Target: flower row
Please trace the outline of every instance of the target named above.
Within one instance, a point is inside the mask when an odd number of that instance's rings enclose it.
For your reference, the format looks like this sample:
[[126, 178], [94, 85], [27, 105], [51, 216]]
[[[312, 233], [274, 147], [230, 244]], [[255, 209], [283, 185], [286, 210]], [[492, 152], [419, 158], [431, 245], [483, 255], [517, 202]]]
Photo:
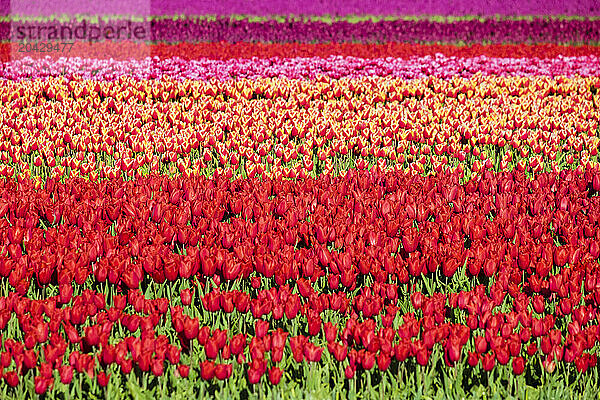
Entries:
[[549, 19], [539, 18], [528, 20], [501, 19], [465, 20], [442, 22], [427, 20], [390, 20], [349, 22], [336, 20], [332, 22], [291, 20], [283, 22], [275, 21], [243, 21], [220, 18], [210, 21], [185, 18], [135, 21], [118, 20], [80, 21], [74, 19], [68, 22], [52, 21], [0, 21], [0, 30], [3, 34], [0, 40], [24, 41], [123, 40], [130, 40], [178, 42], [256, 42], [301, 43], [328, 42], [339, 43], [350, 42], [373, 43], [397, 42], [422, 43], [511, 43], [559, 43], [592, 44], [600, 42], [600, 20], [594, 19]]
[[[597, 20], [599, 16], [581, 14], [577, 15], [552, 15], [548, 14], [540, 15], [473, 15], [410, 15], [406, 14], [400, 15], [349, 14], [297, 15], [292, 14], [282, 15], [273, 14], [269, 15], [231, 14], [224, 15], [206, 14], [187, 14], [186, 18], [196, 21], [211, 21], [228, 19], [232, 21], [263, 22], [269, 22], [274, 21], [282, 23], [292, 21], [302, 22], [317, 21], [328, 23], [343, 21], [351, 23], [362, 22], [370, 22], [402, 20], [407, 20], [411, 21], [422, 20], [440, 22], [467, 21], [477, 20], [482, 21], [489, 19], [504, 20], [531, 20], [543, 18], [549, 20]], [[28, 21], [54, 22], [52, 21], [65, 22], [74, 19], [80, 21], [84, 20], [95, 23], [102, 19], [106, 20], [108, 17], [119, 22], [123, 20], [142, 21], [178, 19], [183, 15], [166, 15], [138, 13], [124, 14], [111, 14], [107, 12], [105, 16], [91, 15], [85, 15], [77, 12], [73, 13], [48, 16], [40, 15], [24, 14], [15, 12], [10, 15], [0, 16], [0, 20], [16, 23]]]
[[16, 173], [41, 176], [70, 173], [104, 177], [150, 169], [190, 174], [205, 171], [207, 166], [228, 174], [303, 176], [317, 172], [331, 173], [355, 166], [361, 168], [375, 164], [382, 168], [410, 167], [421, 173], [461, 166], [468, 174], [488, 169], [507, 170], [515, 168], [537, 172], [598, 163], [598, 98], [596, 92], [600, 82], [597, 78], [502, 78], [477, 75], [470, 79], [440, 79], [431, 77], [412, 81], [387, 78], [365, 78], [334, 81], [325, 76], [313, 81], [278, 79], [212, 81], [140, 80], [123, 76], [112, 82], [54, 79], [15, 82], [5, 81], [0, 87], [1, 113], [0, 174], [11, 177]]
[[315, 79], [321, 76], [327, 76], [333, 79], [371, 77], [389, 77], [407, 79], [417, 79], [432, 76], [445, 79], [457, 77], [469, 78], [476, 74], [500, 76], [514, 76], [587, 77], [596, 75], [600, 67], [600, 60], [595, 56], [545, 59], [531, 58], [489, 58], [485, 56], [470, 58], [445, 57], [441, 53], [434, 56], [414, 57], [407, 59], [386, 58], [382, 59], [367, 59], [350, 57], [332, 56], [325, 58], [314, 57], [310, 58], [234, 59], [221, 61], [207, 59], [187, 61], [180, 58], [160, 59], [148, 57], [140, 60], [117, 61], [85, 58], [37, 59], [28, 58], [4, 63], [0, 72], [0, 79], [19, 80], [62, 76], [71, 79], [75, 76], [80, 79], [113, 80], [121, 76], [129, 76], [139, 79], [157, 79], [166, 76], [176, 79], [206, 80], [217, 79], [221, 80], [242, 78], [253, 79], [273, 77], [293, 79]]
[[257, 16], [290, 15], [342, 16], [347, 15], [401, 15], [418, 16], [425, 15], [458, 16], [504, 15], [508, 16], [531, 15], [566, 15], [573, 16], [600, 15], [600, 9], [594, 0], [584, 0], [575, 2], [555, 1], [544, 2], [530, 1], [509, 2], [497, 0], [446, 0], [433, 2], [425, 0], [408, 1], [404, 0], [395, 0], [375, 3], [367, 0], [327, 0], [296, 2], [280, 1], [259, 2], [232, 0], [225, 0], [218, 2], [190, 2], [183, 0], [172, 0], [168, 2], [152, 2], [151, 4], [146, 1], [117, 2], [104, 0], [79, 4], [33, 0], [28, 2], [12, 2], [11, 15], [51, 16], [64, 14], [111, 15], [151, 15], [160, 16], [183, 15], [214, 15], [227, 16], [232, 14]]
[[211, 59], [220, 60], [260, 58], [280, 58], [345, 56], [369, 59], [390, 57], [407, 59], [413, 57], [434, 56], [439, 53], [449, 57], [473, 58], [479, 56], [498, 58], [554, 58], [562, 55], [567, 57], [600, 56], [600, 47], [587, 45], [575, 46], [567, 46], [551, 44], [541, 44], [533, 45], [521, 44], [485, 45], [477, 44], [460, 46], [448, 45], [397, 43], [375, 44], [347, 43], [320, 43], [314, 44], [302, 43], [274, 43], [270, 44], [242, 42], [233, 44], [224, 42], [214, 43], [188, 43], [168, 44], [164, 43], [148, 44], [125, 42], [104, 41], [96, 43], [76, 42], [71, 46], [59, 46], [59, 51], [36, 51], [24, 52], [21, 43], [0, 43], [0, 61], [4, 62], [26, 58], [46, 58], [75, 57], [97, 59], [112, 59], [116, 60], [143, 59], [147, 57], [197, 59]]
[[[449, 366], [468, 363], [476, 371], [491, 371], [497, 365], [510, 365], [515, 376], [541, 367], [552, 374], [559, 365], [573, 365], [580, 373], [596, 366], [600, 331], [598, 320], [600, 301], [600, 228], [600, 171], [589, 169], [580, 174], [570, 171], [542, 174], [532, 181], [522, 173], [491, 174], [460, 184], [457, 174], [434, 177], [351, 171], [339, 178], [322, 177], [294, 183], [285, 180], [169, 179], [162, 176], [94, 183], [87, 180], [47, 181], [44, 189], [36, 189], [32, 181], [1, 180], [0, 196], [1, 280], [5, 290], [14, 287], [17, 292], [0, 298], [0, 326], [3, 330], [0, 373], [9, 387], [33, 376], [37, 393], [43, 393], [58, 381], [69, 385], [78, 373], [94, 378], [103, 387], [113, 377], [134, 373], [159, 377], [169, 370], [183, 378], [194, 372], [204, 380], [227, 380], [242, 376], [250, 385], [265, 380], [278, 385], [285, 370], [299, 369], [302, 363], [328, 363], [350, 380], [359, 372], [415, 364], [435, 367], [440, 358]], [[25, 293], [47, 293], [36, 299], [24, 297]], [[104, 292], [80, 288], [103, 286]], [[172, 296], [165, 296], [165, 280]], [[48, 283], [54, 289], [39, 292]]]
[[[72, 285], [61, 285], [59, 294], [37, 301], [12, 294], [0, 299], [3, 308], [0, 322], [6, 327], [11, 319], [20, 321], [18, 327], [4, 337], [0, 361], [0, 375], [9, 387], [18, 386], [21, 380], [34, 378], [35, 392], [42, 395], [57, 382], [68, 385], [79, 375], [87, 375], [105, 388], [113, 375], [163, 376], [170, 368], [178, 378], [188, 378], [192, 369], [203, 381], [227, 380], [240, 375], [251, 385], [267, 380], [274, 385], [280, 384], [284, 370], [296, 369], [304, 363], [325, 363], [344, 372], [339, 378], [353, 379], [357, 371], [388, 370], [394, 364], [435, 365], [441, 357], [449, 368], [464, 362], [476, 370], [489, 372], [496, 366], [511, 365], [513, 374], [520, 375], [540, 363], [550, 375], [561, 364], [572, 364], [581, 374], [597, 365], [596, 347], [600, 337], [597, 306], [577, 305], [566, 330], [549, 308], [561, 309], [563, 304], [539, 295], [532, 297], [520, 292], [509, 293], [502, 283], [494, 284], [489, 295], [483, 285], [458, 293], [425, 295], [417, 290], [410, 295], [410, 302], [397, 299], [397, 286], [376, 284], [364, 288], [354, 299], [358, 307], [367, 307], [378, 299], [386, 307], [380, 318], [361, 318], [346, 302], [335, 322], [322, 320], [323, 303], [338, 303], [337, 296], [318, 293], [308, 281], [300, 280], [296, 286], [253, 290], [257, 296], [253, 303], [262, 299], [275, 303], [272, 320], [277, 328], [267, 321], [248, 312], [250, 294], [237, 290], [223, 292], [217, 289], [208, 292], [201, 301], [190, 288], [181, 291], [180, 301], [164, 298], [146, 299], [141, 292], [132, 290], [111, 296], [88, 289], [75, 296]], [[219, 319], [232, 320], [232, 316], [244, 324], [230, 330], [220, 324], [214, 325]], [[229, 310], [220, 312], [209, 311], [212, 295]], [[186, 312], [204, 308], [209, 317], [189, 317]], [[401, 313], [399, 305], [406, 303], [412, 312]], [[466, 316], [467, 322], [458, 322]]]
[[[509, 294], [502, 283], [494, 285], [489, 295], [483, 285], [458, 293], [425, 295], [419, 291], [412, 292], [409, 299], [398, 300], [397, 286], [376, 284], [363, 288], [351, 308], [342, 292], [332, 295], [317, 292], [308, 281], [300, 280], [295, 287], [287, 286], [261, 290], [259, 283], [247, 288], [257, 296], [249, 307], [250, 295], [240, 290], [228, 291], [212, 290], [199, 300], [195, 290], [183, 289], [179, 297], [146, 299], [140, 291], [130, 290], [125, 294], [107, 295], [87, 289], [75, 296], [72, 285], [62, 285], [58, 295], [36, 300], [12, 294], [0, 299], [3, 309], [0, 315], [2, 326], [18, 319], [18, 327], [4, 336], [0, 361], [0, 375], [9, 387], [17, 387], [22, 380], [33, 379], [36, 393], [43, 394], [58, 382], [69, 386], [84, 374], [105, 388], [113, 376], [160, 377], [170, 372], [177, 378], [188, 378], [191, 372], [204, 381], [235, 379], [239, 376], [251, 386], [267, 380], [274, 385], [280, 384], [284, 371], [296, 370], [304, 364], [327, 364], [335, 370], [343, 370], [340, 379], [353, 379], [356, 373], [376, 369], [382, 372], [407, 365], [435, 366], [441, 357], [448, 367], [466, 363], [477, 372], [489, 372], [496, 366], [511, 365], [513, 375], [520, 375], [540, 364], [551, 375], [559, 365], [572, 364], [581, 374], [597, 365], [597, 355], [594, 350], [600, 336], [596, 306], [577, 305], [567, 329], [552, 315], [551, 308], [561, 309], [563, 304], [539, 295], [532, 298], [520, 292]], [[376, 318], [360, 318], [353, 308], [369, 307], [378, 300], [385, 306], [381, 316]], [[254, 304], [262, 299], [274, 304], [272, 322], [251, 315], [256, 313]], [[342, 307], [337, 318], [322, 318], [324, 302], [333, 306], [341, 301]], [[211, 311], [212, 298], [225, 305], [224, 311]], [[216, 321], [238, 320], [237, 326], [229, 329]], [[207, 317], [190, 317], [187, 313], [197, 311], [204, 308]], [[413, 311], [402, 313], [399, 304], [404, 304]], [[458, 321], [466, 316], [467, 324]]]
[[[97, 281], [137, 288], [146, 276], [160, 283], [192, 276], [201, 271], [206, 276], [220, 275], [227, 280], [247, 278], [256, 272], [282, 285], [301, 277], [313, 278], [334, 273], [329, 285], [355, 288], [357, 276], [371, 274], [379, 283], [390, 280], [406, 283], [410, 277], [439, 272], [450, 278], [457, 274], [495, 276], [499, 271], [508, 270], [529, 276], [546, 277], [553, 267], [596, 268], [600, 253], [599, 202], [600, 178], [598, 171], [590, 168], [580, 172], [542, 173], [533, 181], [526, 181], [524, 172], [489, 174], [460, 185], [458, 173], [443, 173], [425, 178], [409, 173], [348, 172], [341, 178], [322, 177], [296, 183], [286, 180], [268, 179], [261, 184], [257, 179], [197, 178], [170, 178], [154, 175], [129, 181], [115, 179], [96, 183], [78, 178], [65, 185], [49, 178], [43, 188], [36, 189], [31, 180], [3, 182], [0, 207], [0, 239], [4, 260], [0, 262], [0, 272], [19, 293], [26, 293], [35, 275], [37, 284], [76, 282], [81, 285], [92, 275]], [[176, 248], [186, 248], [185, 256], [174, 253]]]

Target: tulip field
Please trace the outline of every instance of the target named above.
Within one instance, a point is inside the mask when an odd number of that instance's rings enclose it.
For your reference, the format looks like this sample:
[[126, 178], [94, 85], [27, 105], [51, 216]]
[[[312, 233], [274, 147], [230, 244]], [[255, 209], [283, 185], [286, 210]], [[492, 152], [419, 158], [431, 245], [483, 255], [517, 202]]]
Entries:
[[[89, 399], [314, 399], [596, 399], [600, 394], [600, 6], [596, 1], [535, 3], [488, 0], [371, 2], [330, 0], [295, 5], [279, 0], [255, 4], [247, 1], [191, 2], [173, 0], [125, 22], [151, 31], [144, 40], [75, 40], [69, 49], [19, 44], [14, 32], [48, 35], [56, 28], [75, 31], [81, 19], [48, 15], [32, 18], [8, 12], [0, 20], [0, 399]], [[102, 33], [125, 17], [113, 16], [88, 22]]]

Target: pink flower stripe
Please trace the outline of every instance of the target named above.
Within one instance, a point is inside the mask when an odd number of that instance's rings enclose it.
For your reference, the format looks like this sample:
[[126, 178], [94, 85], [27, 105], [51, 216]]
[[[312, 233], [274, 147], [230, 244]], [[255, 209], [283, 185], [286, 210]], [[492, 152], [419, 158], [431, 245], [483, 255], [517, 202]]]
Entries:
[[447, 57], [440, 54], [434, 56], [414, 57], [409, 59], [389, 58], [368, 59], [339, 56], [283, 59], [285, 58], [213, 60], [205, 59], [187, 61], [179, 58], [162, 59], [152, 58], [122, 61], [75, 58], [62, 58], [54, 60], [50, 58], [36, 60], [29, 58], [2, 63], [0, 78], [12, 80], [30, 79], [63, 76], [69, 79], [77, 78], [105, 80], [113, 80], [123, 76], [131, 76], [141, 79], [150, 79], [168, 77], [179, 79], [209, 80], [214, 79], [223, 80], [240, 78], [253, 79], [273, 77], [296, 79], [315, 79], [322, 75], [332, 78], [388, 77], [410, 79], [416, 79], [432, 76], [439, 78], [461, 77], [468, 78], [478, 73], [487, 76], [544, 76], [555, 77], [594, 76], [600, 69], [600, 61], [596, 56], [560, 57], [549, 59], [527, 58], [494, 58], [483, 56], [468, 58]]

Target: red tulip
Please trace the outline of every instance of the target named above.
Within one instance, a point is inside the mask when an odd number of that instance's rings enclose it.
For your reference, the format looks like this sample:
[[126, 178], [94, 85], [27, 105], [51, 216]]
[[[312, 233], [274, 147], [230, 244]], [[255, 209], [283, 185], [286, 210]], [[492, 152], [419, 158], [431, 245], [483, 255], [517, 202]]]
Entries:
[[229, 345], [225, 345], [222, 349], [221, 355], [222, 359], [227, 360], [231, 358], [231, 353]]
[[59, 285], [59, 299], [62, 304], [67, 304], [71, 301], [73, 294], [73, 289], [72, 285], [69, 284]]
[[266, 336], [268, 332], [269, 328], [269, 322], [267, 321], [261, 320], [257, 320], [255, 323], [255, 333], [258, 338], [262, 338]]
[[562, 246], [554, 249], [554, 262], [558, 267], [562, 267], [567, 263], [569, 256], [569, 252], [566, 246]]
[[323, 228], [322, 226], [318, 225], [316, 226], [315, 227], [315, 236], [318, 242], [322, 244], [324, 244], [327, 240], [328, 239], [327, 228]]
[[186, 378], [189, 376], [189, 372], [190, 368], [188, 365], [181, 364], [177, 366], [177, 370], [179, 374], [182, 378]]
[[24, 351], [23, 356], [24, 354], [23, 362], [24, 366], [28, 369], [32, 369], [36, 366], [38, 359], [36, 352], [32, 349], [29, 349]]
[[422, 306], [425, 299], [425, 296], [420, 292], [415, 292], [410, 295], [411, 302], [413, 306], [416, 310], [421, 309]]
[[374, 366], [376, 361], [376, 357], [375, 353], [368, 351], [361, 350], [361, 352], [363, 352], [361, 359], [361, 364], [363, 369], [367, 370], [371, 370]]
[[355, 373], [355, 369], [348, 365], [345, 369], [345, 375], [346, 379], [351, 379], [354, 377]]
[[211, 361], [208, 360], [201, 363], [200, 362], [201, 372], [201, 376], [203, 380], [210, 380], [214, 378], [215, 374], [215, 364]]
[[448, 277], [452, 277], [456, 272], [460, 265], [458, 261], [456, 259], [452, 258], [444, 260], [443, 265], [443, 272], [444, 276]]
[[205, 349], [206, 357], [211, 360], [213, 360], [217, 358], [219, 353], [219, 349], [217, 346], [216, 340], [213, 338], [209, 338], [207, 344], [206, 342]]
[[542, 362], [542, 365], [547, 372], [549, 373], [553, 373], [556, 367], [556, 364], [552, 355], [548, 355]]
[[114, 307], [120, 310], [123, 310], [126, 306], [127, 304], [127, 300], [126, 296], [120, 295], [114, 295], [113, 297], [113, 301]]
[[447, 359], [450, 363], [450, 365], [453, 365], [460, 359], [461, 355], [462, 346], [458, 340], [452, 338], [447, 341], [445, 347]]
[[589, 248], [589, 252], [591, 256], [595, 259], [597, 259], [600, 255], [600, 245], [597, 240], [592, 240], [590, 243]]
[[12, 361], [12, 357], [10, 352], [9, 351], [5, 351], [1, 353], [0, 354], [0, 368], [7, 368], [10, 364]]
[[321, 318], [319, 314], [315, 312], [310, 312], [313, 310], [309, 310], [309, 312], [307, 316], [308, 334], [311, 336], [317, 336], [321, 329], [322, 322]]
[[167, 353], [166, 355], [169, 362], [174, 365], [178, 364], [180, 360], [181, 354], [181, 349], [176, 346], [172, 345], [171, 344], [168, 348]]
[[261, 376], [262, 378], [263, 373], [260, 371], [259, 371], [252, 368], [248, 369], [248, 380], [250, 384], [258, 384], [260, 381]]
[[329, 285], [329, 288], [332, 290], [338, 290], [340, 282], [340, 275], [331, 273], [327, 277]]
[[72, 366], [68, 365], [62, 365], [59, 369], [59, 371], [60, 379], [63, 384], [67, 384], [67, 385], [71, 383], [73, 378], [73, 372], [74, 368]]
[[485, 337], [478, 336], [474, 338], [475, 348], [475, 349], [478, 353], [482, 354], [486, 351], [487, 351], [488, 344], [486, 339], [485, 338]]
[[35, 376], [34, 381], [35, 390], [36, 394], [40, 395], [46, 393], [52, 381], [54, 380], [46, 378], [42, 376]]
[[404, 249], [407, 253], [411, 253], [417, 250], [419, 243], [419, 234], [415, 227], [410, 227], [404, 231], [402, 239], [402, 244]]
[[298, 336], [290, 338], [290, 345], [292, 352], [294, 360], [298, 363], [302, 362], [304, 355], [304, 346], [306, 345], [307, 339], [303, 336]]
[[482, 360], [482, 366], [484, 370], [488, 372], [492, 370], [495, 364], [495, 354], [492, 352], [484, 354]]
[[384, 353], [380, 353], [377, 357], [377, 364], [380, 371], [384, 371], [387, 370], [391, 363], [391, 358], [388, 354]]
[[525, 366], [525, 360], [521, 357], [515, 357], [512, 362], [513, 372], [516, 375], [520, 375], [524, 372]]
[[283, 357], [283, 352], [289, 333], [279, 329], [272, 333], [271, 337], [272, 347], [272, 356], [271, 358], [273, 362], [280, 362]]
[[305, 279], [300, 279], [296, 282], [297, 284], [298, 290], [301, 296], [305, 298], [309, 298], [310, 296], [314, 291], [309, 281]]
[[593, 176], [592, 181], [592, 186], [595, 191], [600, 191], [600, 174], [597, 174], [597, 173]]
[[199, 320], [195, 318], [191, 318], [187, 317], [184, 320], [183, 328], [183, 332], [186, 339], [190, 340], [197, 337], [199, 334]]
[[504, 345], [497, 347], [495, 351], [496, 353], [496, 358], [501, 365], [505, 365], [509, 362], [510, 358], [510, 353], [507, 345], [505, 343]]
[[230, 348], [231, 354], [236, 355], [237, 355], [241, 354], [246, 346], [247, 343], [246, 338], [244, 334], [240, 334], [233, 336], [230, 342]]
[[105, 387], [108, 385], [110, 377], [110, 374], [106, 374], [102, 371], [97, 374], [97, 381], [100, 387]]
[[153, 358], [151, 364], [151, 370], [153, 375], [158, 377], [163, 375], [164, 371], [164, 361], [161, 359]]
[[410, 346], [404, 341], [402, 341], [394, 347], [394, 354], [396, 359], [400, 362], [402, 362], [406, 360], [406, 359], [410, 354]]
[[240, 275], [242, 271], [242, 267], [240, 263], [239, 262], [235, 263], [231, 261], [226, 261], [223, 267], [223, 277], [227, 280], [236, 280]]
[[283, 370], [280, 370], [282, 369], [276, 367], [272, 367], [269, 371], [269, 380], [272, 385], [278, 385], [281, 380], [283, 374]]
[[122, 361], [121, 365], [120, 363], [121, 371], [126, 375], [130, 373], [133, 368], [133, 360], [130, 358]]
[[255, 289], [260, 289], [261, 285], [261, 277], [259, 276], [255, 276], [251, 278], [251, 286]]
[[337, 361], [342, 362], [347, 356], [347, 346], [344, 345], [339, 343], [338, 343], [333, 342], [328, 344], [328, 350], [334, 357]]
[[551, 353], [553, 347], [552, 342], [549, 336], [543, 336], [541, 342], [541, 346], [540, 346], [543, 353], [547, 355]]
[[544, 312], [545, 305], [543, 296], [539, 295], [536, 295], [533, 300], [533, 307], [536, 312], [540, 314]]
[[294, 319], [298, 314], [300, 310], [301, 306], [300, 298], [296, 295], [292, 295], [288, 300], [285, 306], [285, 314], [288, 319]]
[[214, 329], [213, 334], [212, 334], [215, 341], [218, 349], [223, 349], [227, 342], [227, 330]]
[[217, 267], [217, 266], [212, 258], [202, 258], [202, 251], [201, 254], [202, 273], [207, 277], [213, 277], [216, 271]]
[[419, 365], [424, 366], [428, 363], [430, 355], [427, 349], [425, 348], [421, 348], [416, 352], [416, 356], [417, 362]]
[[485, 262], [484, 267], [484, 274], [488, 277], [489, 277], [493, 276], [496, 272], [498, 268], [498, 266], [497, 262], [491, 259], [489, 259]]
[[250, 297], [247, 293], [239, 292], [238, 292], [235, 297], [235, 304], [237, 311], [241, 313], [245, 313], [249, 310], [250, 304]]
[[565, 299], [561, 299], [559, 303], [560, 310], [564, 316], [571, 314], [572, 310], [572, 304], [570, 299], [568, 298], [563, 298]]
[[336, 340], [337, 334], [337, 327], [330, 322], [328, 322], [323, 324], [323, 328], [327, 342], [330, 343]]
[[530, 356], [534, 355], [537, 351], [538, 350], [536, 342], [531, 342], [533, 343], [530, 343], [526, 350], [527, 354]]
[[323, 348], [316, 346], [311, 343], [307, 343], [304, 348], [304, 355], [309, 362], [318, 362], [321, 360], [321, 356], [323, 351]]
[[597, 355], [595, 354], [589, 354], [588, 359], [588, 366], [589, 368], [593, 368], [596, 367], [597, 363]]
[[19, 384], [19, 377], [16, 371], [9, 371], [4, 374], [4, 378], [6, 382], [9, 386], [14, 388], [15, 387]]
[[574, 360], [578, 373], [582, 373], [586, 372], [589, 367], [589, 354], [582, 354]]
[[233, 368], [232, 364], [217, 364], [215, 368], [215, 377], [220, 380], [225, 380], [231, 377], [232, 373], [232, 368]]
[[469, 366], [474, 367], [476, 366], [479, 361], [480, 355], [479, 357], [479, 353], [475, 352], [470, 352], [469, 351], [467, 363], [468, 361]]
[[182, 304], [185, 306], [189, 306], [191, 304], [192, 300], [192, 293], [190, 289], [185, 289], [183, 290], [182, 290], [180, 295], [181, 297]]

